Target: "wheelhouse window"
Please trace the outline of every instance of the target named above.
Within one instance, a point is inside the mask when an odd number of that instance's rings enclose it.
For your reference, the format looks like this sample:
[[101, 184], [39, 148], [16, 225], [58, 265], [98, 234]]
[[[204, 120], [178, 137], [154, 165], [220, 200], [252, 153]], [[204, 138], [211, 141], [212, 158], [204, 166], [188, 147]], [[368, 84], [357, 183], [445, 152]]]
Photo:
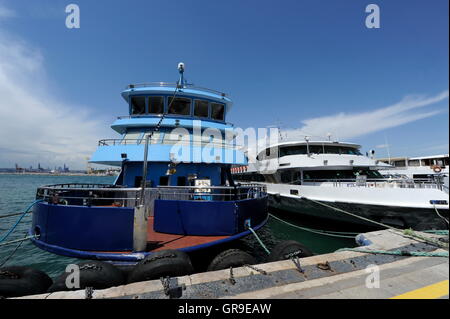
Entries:
[[194, 116], [206, 118], [209, 116], [209, 107], [208, 109], [209, 104], [208, 101], [202, 100], [195, 100], [194, 103]]
[[134, 96], [136, 97], [131, 97], [131, 115], [138, 115], [145, 114], [145, 97], [137, 96], [138, 97]]
[[154, 114], [163, 114], [164, 112], [164, 98], [161, 96], [150, 96], [148, 100], [148, 105], [149, 113]]
[[223, 121], [224, 119], [225, 104], [215, 103], [211, 103], [211, 118], [215, 120], [218, 120]]
[[170, 106], [168, 113], [170, 114], [181, 115], [190, 115], [191, 101], [190, 99], [186, 98], [177, 98], [169, 97], [169, 101], [168, 102]]

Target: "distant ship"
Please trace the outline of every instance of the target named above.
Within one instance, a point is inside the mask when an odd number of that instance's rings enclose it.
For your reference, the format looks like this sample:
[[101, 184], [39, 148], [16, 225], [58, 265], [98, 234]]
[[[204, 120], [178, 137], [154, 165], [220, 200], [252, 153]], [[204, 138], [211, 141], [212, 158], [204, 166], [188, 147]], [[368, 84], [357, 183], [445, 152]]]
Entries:
[[444, 183], [447, 193], [449, 189], [449, 154], [441, 154], [441, 155], [414, 157], [412, 157], [378, 158], [379, 161], [392, 165], [392, 167], [383, 168], [379, 172], [385, 176], [405, 176], [414, 179], [426, 179], [433, 178], [442, 179]]

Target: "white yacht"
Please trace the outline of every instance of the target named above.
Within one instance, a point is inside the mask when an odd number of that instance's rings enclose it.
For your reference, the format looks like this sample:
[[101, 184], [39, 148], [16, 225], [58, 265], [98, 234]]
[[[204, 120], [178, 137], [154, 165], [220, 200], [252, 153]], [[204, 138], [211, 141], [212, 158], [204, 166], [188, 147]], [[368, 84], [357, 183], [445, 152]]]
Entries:
[[379, 161], [389, 164], [391, 167], [380, 169], [380, 173], [385, 176], [405, 176], [409, 178], [421, 179], [433, 177], [434, 178], [439, 178], [443, 179], [445, 189], [448, 193], [449, 181], [449, 154], [441, 154], [441, 155], [414, 157], [380, 158]]
[[368, 225], [374, 225], [363, 220], [330, 208], [330, 206], [379, 222], [402, 228], [425, 229], [444, 229], [448, 227], [443, 218], [448, 218], [449, 206], [449, 196], [443, 189], [442, 181], [429, 178], [421, 179], [385, 177], [378, 172], [391, 166], [360, 153], [360, 145], [355, 144], [329, 141], [284, 141], [264, 148], [248, 166], [236, 166], [232, 170], [236, 180], [258, 182], [266, 185], [269, 196], [269, 205], [274, 208], [292, 212], [331, 220]]

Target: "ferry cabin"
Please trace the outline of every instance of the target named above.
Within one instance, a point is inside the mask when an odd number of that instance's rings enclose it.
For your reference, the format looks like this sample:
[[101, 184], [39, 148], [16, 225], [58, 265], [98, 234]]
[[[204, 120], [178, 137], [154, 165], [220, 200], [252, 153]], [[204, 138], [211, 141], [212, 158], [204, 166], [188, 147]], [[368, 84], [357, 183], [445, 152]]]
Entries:
[[[184, 88], [174, 96], [173, 86], [148, 85], [131, 85], [121, 94], [129, 105], [129, 115], [120, 117], [112, 124], [112, 129], [122, 135], [119, 139], [100, 140], [98, 149], [93, 156], [90, 163], [121, 166], [123, 170], [114, 184], [128, 187], [140, 187], [142, 182], [144, 150], [146, 136], [151, 135], [150, 143], [148, 149], [148, 174], [146, 180], [148, 187], [167, 186], [194, 186], [196, 180], [207, 180], [212, 185], [229, 185], [233, 183], [229, 171], [230, 165], [245, 162], [244, 154], [237, 154], [225, 140], [225, 131], [234, 128], [225, 122], [225, 115], [231, 109], [232, 103], [230, 99], [223, 94], [209, 90], [197, 90]], [[159, 128], [157, 126], [164, 113], [165, 117]], [[169, 167], [167, 163], [178, 163], [173, 165]], [[175, 144], [186, 146], [180, 148]]]

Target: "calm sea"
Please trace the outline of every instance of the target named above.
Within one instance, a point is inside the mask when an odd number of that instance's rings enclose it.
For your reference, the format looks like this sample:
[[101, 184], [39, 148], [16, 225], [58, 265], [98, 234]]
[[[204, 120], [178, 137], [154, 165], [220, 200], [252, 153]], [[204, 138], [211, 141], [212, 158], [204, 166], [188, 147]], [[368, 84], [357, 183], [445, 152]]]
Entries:
[[[35, 198], [36, 187], [44, 185], [67, 183], [112, 183], [115, 177], [99, 176], [52, 176], [17, 174], [15, 175], [0, 175], [0, 216], [5, 214], [24, 211]], [[354, 239], [330, 237], [309, 232], [287, 225], [274, 219], [270, 218], [268, 223], [258, 233], [261, 239], [269, 249], [282, 240], [297, 240], [317, 254], [332, 252], [343, 247], [355, 247]], [[63, 272], [67, 264], [80, 262], [80, 260], [55, 255], [42, 250], [36, 247], [29, 241], [25, 241], [17, 250], [4, 266], [20, 265], [33, 267], [46, 272], [49, 276], [54, 277]], [[31, 213], [22, 220], [13, 234], [8, 237], [7, 241], [22, 238], [26, 235], [31, 224]], [[303, 221], [302, 218], [277, 213], [278, 215], [296, 225], [319, 229], [323, 229], [320, 224]], [[259, 260], [263, 260], [264, 251], [253, 237], [248, 237], [242, 243], [259, 256]], [[0, 219], [0, 239], [13, 226], [19, 216]], [[13, 244], [6, 246], [0, 246], [0, 266], [7, 259], [16, 248], [18, 244]], [[345, 230], [343, 229], [332, 229], [326, 227], [330, 230]]]

